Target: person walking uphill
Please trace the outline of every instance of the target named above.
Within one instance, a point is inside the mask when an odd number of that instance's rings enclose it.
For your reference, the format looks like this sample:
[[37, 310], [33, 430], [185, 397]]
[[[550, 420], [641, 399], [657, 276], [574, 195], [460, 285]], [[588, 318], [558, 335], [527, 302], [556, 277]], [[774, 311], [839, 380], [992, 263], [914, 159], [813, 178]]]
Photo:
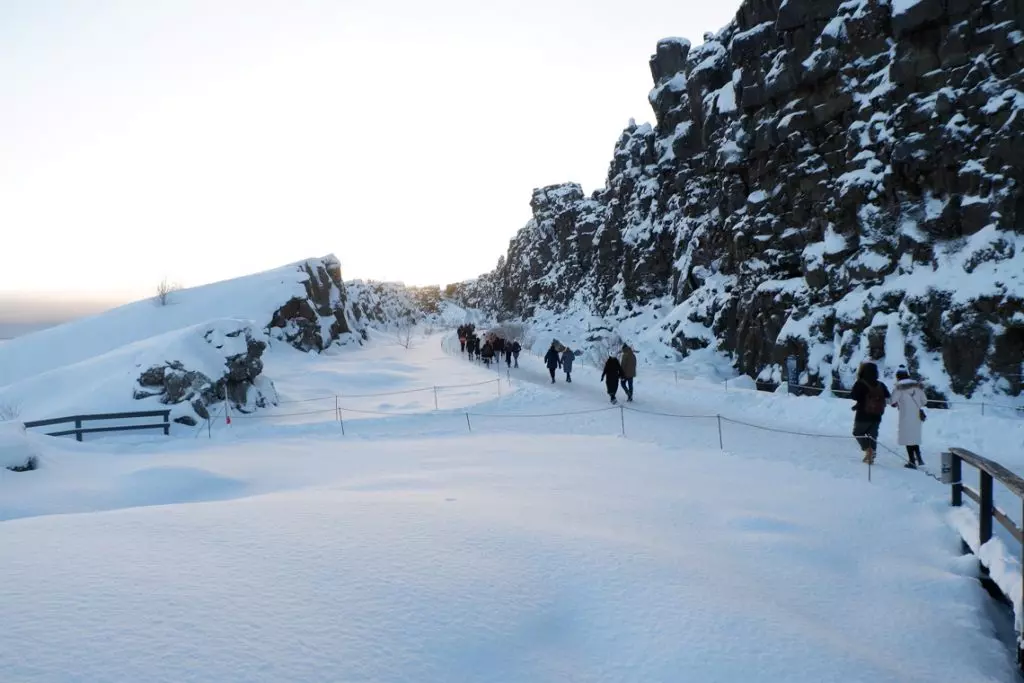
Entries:
[[571, 375], [573, 364], [575, 359], [575, 355], [571, 349], [567, 348], [562, 352], [561, 361], [562, 367], [566, 375], [566, 382], [571, 384]]
[[514, 360], [514, 367], [518, 369], [518, 359], [521, 352], [522, 348], [518, 340], [515, 340], [512, 346], [512, 356]]
[[852, 389], [851, 398], [856, 402], [853, 408], [855, 414], [853, 434], [864, 454], [863, 463], [874, 464], [879, 428], [885, 408], [891, 397], [889, 390], [879, 379], [878, 367], [873, 362], [863, 362], [858, 371], [858, 378]]
[[898, 408], [899, 413], [898, 432], [898, 444], [906, 447], [909, 462], [904, 466], [913, 469], [920, 465], [924, 465], [920, 448], [922, 437], [922, 423], [925, 418], [923, 407], [927, 404], [927, 397], [921, 384], [912, 378], [904, 366], [900, 366], [896, 374], [897, 383], [892, 394], [891, 402], [892, 406]]
[[622, 370], [620, 362], [615, 356], [609, 356], [604, 366], [601, 378], [606, 384], [607, 393], [609, 394], [611, 403], [613, 404], [617, 403], [616, 395], [622, 374]]
[[544, 358], [545, 363], [549, 371], [551, 383], [555, 383], [555, 374], [556, 370], [561, 364], [559, 353], [554, 343], [552, 343]]
[[636, 373], [637, 360], [634, 351], [627, 344], [623, 344], [620, 364], [622, 373], [621, 380], [623, 389], [626, 393], [627, 397], [627, 402], [633, 402], [633, 383]]

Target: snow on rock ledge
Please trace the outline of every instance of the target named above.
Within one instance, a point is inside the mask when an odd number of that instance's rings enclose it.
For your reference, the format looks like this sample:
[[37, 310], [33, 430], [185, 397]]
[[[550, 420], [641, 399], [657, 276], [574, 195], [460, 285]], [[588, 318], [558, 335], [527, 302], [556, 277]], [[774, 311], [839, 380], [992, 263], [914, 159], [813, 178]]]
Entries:
[[299, 350], [319, 352], [353, 332], [349, 322], [350, 309], [346, 289], [341, 278], [340, 262], [332, 255], [319, 259], [311, 259], [296, 265], [297, 269], [307, 276], [302, 281], [306, 297], [294, 296], [273, 312], [267, 328], [273, 338], [284, 341]]
[[249, 321], [221, 320], [193, 327], [171, 336], [159, 348], [160, 362], [149, 366], [139, 376], [132, 397], [141, 400], [154, 398], [164, 405], [181, 406], [174, 421], [188, 425], [196, 425], [196, 418], [207, 419], [210, 414], [210, 406], [228, 400], [235, 411], [246, 412], [276, 404], [276, 393], [271, 382], [262, 377], [263, 364], [261, 357], [267, 345]]

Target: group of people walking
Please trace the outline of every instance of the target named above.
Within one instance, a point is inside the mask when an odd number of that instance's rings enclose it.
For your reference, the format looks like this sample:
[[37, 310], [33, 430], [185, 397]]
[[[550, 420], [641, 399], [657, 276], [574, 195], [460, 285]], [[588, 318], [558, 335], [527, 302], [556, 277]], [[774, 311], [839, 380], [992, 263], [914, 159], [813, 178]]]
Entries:
[[469, 359], [482, 361], [488, 368], [492, 362], [500, 362], [504, 357], [507, 367], [518, 367], [518, 359], [522, 348], [518, 340], [507, 340], [495, 334], [485, 334], [483, 340], [476, 334], [475, 325], [467, 324], [457, 328], [461, 352], [466, 353]]
[[[628, 344], [623, 344], [620, 356], [609, 355], [604, 365], [601, 377], [601, 381], [605, 382], [607, 392], [612, 404], [617, 403], [617, 394], [620, 384], [626, 394], [628, 403], [633, 401], [634, 381], [636, 376], [637, 362], [636, 355]], [[556, 382], [556, 370], [561, 367], [566, 375], [566, 383], [572, 383], [571, 374], [576, 355], [572, 350], [561, 345], [557, 341], [553, 341], [544, 358], [552, 383]]]
[[[904, 466], [914, 469], [925, 464], [921, 456], [922, 424], [927, 418], [924, 408], [928, 400], [922, 385], [911, 377], [905, 366], [900, 366], [896, 374], [896, 382], [893, 392], [881, 381], [877, 365], [871, 361], [860, 364], [856, 381], [851, 392], [854, 415], [853, 434], [863, 454], [863, 463], [873, 464], [876, 458], [879, 430], [886, 407], [893, 407], [899, 411], [897, 442], [906, 449], [908, 461]], [[461, 351], [471, 359], [481, 360], [487, 366], [504, 358], [506, 366], [517, 368], [522, 346], [518, 340], [506, 340], [495, 334], [485, 334], [482, 340], [471, 323], [457, 328]], [[604, 363], [601, 379], [604, 383], [611, 403], [616, 404], [619, 387], [625, 392], [627, 402], [633, 402], [634, 382], [637, 372], [637, 360], [634, 350], [627, 344], [623, 344], [619, 355], [610, 354]], [[556, 381], [557, 370], [561, 369], [565, 374], [565, 381], [571, 384], [573, 367], [578, 354], [555, 339], [543, 358], [553, 385]]]
[[908, 461], [905, 466], [913, 469], [924, 464], [921, 454], [922, 424], [926, 418], [924, 408], [927, 403], [927, 397], [921, 384], [912, 378], [905, 366], [900, 366], [896, 374], [896, 385], [892, 392], [880, 381], [877, 365], [871, 362], [865, 362], [859, 367], [857, 380], [852, 389], [851, 397], [855, 402], [853, 408], [855, 412], [853, 433], [863, 453], [863, 463], [874, 464], [877, 453], [877, 441], [882, 417], [887, 406], [896, 407], [899, 412], [897, 440], [899, 445], [906, 447]]

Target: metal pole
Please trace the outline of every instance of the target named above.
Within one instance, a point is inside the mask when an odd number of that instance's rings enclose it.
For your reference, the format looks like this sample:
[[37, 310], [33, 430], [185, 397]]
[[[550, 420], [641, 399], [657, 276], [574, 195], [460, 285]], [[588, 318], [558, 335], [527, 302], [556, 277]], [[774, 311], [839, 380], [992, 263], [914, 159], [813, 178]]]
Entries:
[[436, 386], [432, 388], [434, 389], [433, 390], [435, 402], [435, 410], [438, 410], [438, 389]]
[[469, 412], [465, 413], [466, 417], [467, 427], [469, 432], [472, 432], [469, 413], [467, 413]]
[[871, 482], [872, 480], [872, 464], [873, 464], [871, 460], [869, 460], [868, 463], [868, 481]]
[[717, 415], [718, 434], [719, 438], [720, 450], [724, 450], [723, 438], [722, 429], [722, 419], [721, 415]]
[[981, 413], [983, 417], [985, 414], [985, 404], [983, 401], [981, 404]]
[[343, 436], [346, 434], [345, 429], [342, 410], [341, 410], [339, 406], [338, 415], [338, 416]]
[[335, 404], [336, 416], [339, 420], [340, 422], [340, 414], [339, 399], [337, 395], [335, 395]]
[[626, 435], [624, 423], [624, 407], [620, 405], [620, 417], [621, 429], [622, 437]]
[[211, 428], [212, 421], [210, 417], [208, 416], [206, 422], [207, 420], [208, 432], [208, 439], [212, 439], [212, 426]]

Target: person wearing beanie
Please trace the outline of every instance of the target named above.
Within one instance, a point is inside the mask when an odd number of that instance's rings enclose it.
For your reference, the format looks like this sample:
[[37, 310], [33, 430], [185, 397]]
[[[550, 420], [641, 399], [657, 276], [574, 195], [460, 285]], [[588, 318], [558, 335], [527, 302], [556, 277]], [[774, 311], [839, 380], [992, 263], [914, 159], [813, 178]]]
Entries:
[[924, 464], [921, 454], [920, 446], [922, 439], [922, 423], [925, 417], [924, 408], [927, 402], [927, 397], [921, 384], [912, 378], [905, 366], [901, 365], [898, 369], [896, 375], [897, 382], [891, 397], [891, 405], [897, 408], [899, 413], [898, 430], [898, 441], [899, 445], [905, 446], [908, 456], [908, 463], [904, 466], [913, 469]]

